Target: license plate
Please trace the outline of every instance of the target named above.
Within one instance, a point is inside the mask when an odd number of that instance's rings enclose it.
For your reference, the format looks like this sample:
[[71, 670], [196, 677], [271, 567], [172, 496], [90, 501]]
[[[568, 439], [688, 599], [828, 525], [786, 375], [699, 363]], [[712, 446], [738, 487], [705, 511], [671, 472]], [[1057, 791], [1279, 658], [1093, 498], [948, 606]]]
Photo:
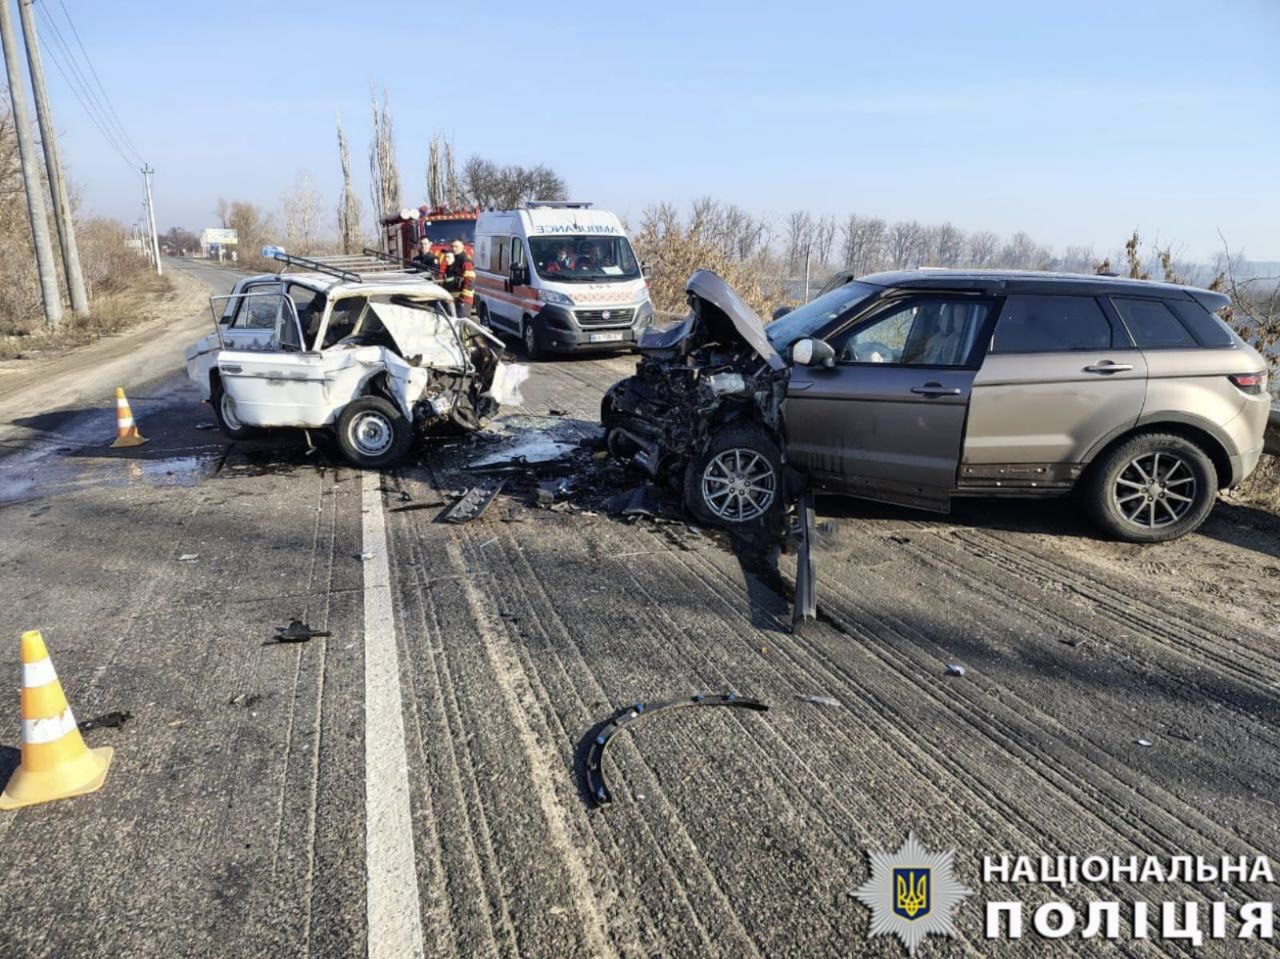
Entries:
[[590, 334], [589, 341], [593, 343], [618, 342], [622, 341], [625, 334], [621, 331], [615, 332], [603, 332]]

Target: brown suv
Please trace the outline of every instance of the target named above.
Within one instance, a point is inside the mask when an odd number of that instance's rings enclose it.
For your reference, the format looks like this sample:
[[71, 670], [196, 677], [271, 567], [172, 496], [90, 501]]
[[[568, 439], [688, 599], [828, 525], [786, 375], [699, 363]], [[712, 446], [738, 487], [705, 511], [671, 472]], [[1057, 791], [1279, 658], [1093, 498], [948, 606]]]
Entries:
[[705, 521], [732, 527], [777, 519], [788, 477], [802, 476], [821, 490], [944, 511], [954, 496], [1055, 496], [1077, 489], [1095, 520], [1111, 535], [1138, 543], [1174, 539], [1201, 525], [1218, 493], [1249, 476], [1262, 452], [1269, 407], [1264, 359], [1213, 314], [1229, 302], [1223, 295], [1190, 287], [1085, 275], [924, 269], [874, 275], [840, 284], [766, 326], [716, 274], [701, 270], [688, 281], [690, 317], [642, 340], [638, 373], [611, 388], [601, 408], [613, 452], [679, 484], [690, 510]]

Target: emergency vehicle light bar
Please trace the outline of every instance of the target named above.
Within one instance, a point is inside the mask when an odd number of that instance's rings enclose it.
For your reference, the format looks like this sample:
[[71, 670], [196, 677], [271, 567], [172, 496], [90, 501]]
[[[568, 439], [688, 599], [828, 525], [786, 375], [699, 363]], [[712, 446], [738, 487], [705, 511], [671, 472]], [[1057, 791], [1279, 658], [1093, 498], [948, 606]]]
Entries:
[[593, 204], [589, 201], [547, 200], [534, 200], [525, 204], [525, 209], [530, 209], [540, 207], [562, 209], [581, 209], [590, 208]]

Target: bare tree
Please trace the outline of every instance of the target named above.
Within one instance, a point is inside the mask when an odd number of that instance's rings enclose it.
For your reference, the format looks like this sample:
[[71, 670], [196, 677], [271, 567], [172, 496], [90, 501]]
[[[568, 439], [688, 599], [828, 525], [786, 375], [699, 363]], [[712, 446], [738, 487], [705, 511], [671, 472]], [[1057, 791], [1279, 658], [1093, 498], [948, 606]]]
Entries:
[[352, 184], [350, 156], [348, 146], [339, 115], [337, 119], [337, 136], [343, 184], [337, 213], [339, 238], [343, 253], [348, 254], [357, 252], [362, 248], [361, 235], [361, 204]]
[[887, 239], [887, 251], [890, 264], [894, 269], [903, 269], [916, 264], [920, 254], [923, 230], [917, 221], [898, 221], [889, 228]]
[[501, 167], [489, 160], [473, 155], [464, 164], [460, 189], [472, 204], [481, 208], [512, 209], [535, 200], [567, 200], [567, 187], [562, 177], [544, 165], [529, 167], [510, 165]]
[[1085, 246], [1067, 246], [1059, 263], [1061, 269], [1067, 272], [1087, 273], [1093, 270], [1096, 259], [1092, 248]]
[[379, 107], [376, 95], [371, 91], [373, 133], [369, 156], [371, 180], [371, 193], [375, 215], [379, 222], [386, 217], [395, 215], [401, 208], [401, 190], [395, 151], [394, 127], [387, 94], [384, 88], [382, 103]]
[[813, 237], [813, 223], [811, 215], [806, 211], [793, 211], [786, 219], [788, 274], [794, 276], [803, 266], [805, 259], [810, 254]]
[[934, 235], [936, 247], [934, 251], [935, 264], [946, 267], [954, 267], [959, 266], [964, 257], [965, 237], [964, 232], [948, 221], [936, 228]]
[[967, 243], [966, 258], [968, 266], [975, 268], [989, 268], [996, 262], [997, 252], [999, 245], [998, 237], [992, 231], [979, 231], [969, 235]]
[[817, 265], [826, 266], [830, 264], [830, 258], [837, 227], [834, 217], [823, 216], [818, 220], [814, 230], [814, 254]]
[[432, 209], [447, 208], [456, 208], [459, 204], [459, 191], [457, 174], [454, 163], [454, 153], [451, 141], [438, 133], [433, 135], [430, 145], [427, 173], [427, 189], [428, 203]]
[[215, 214], [219, 221], [222, 228], [229, 228], [229, 220], [230, 204], [226, 199], [219, 197], [215, 206]]
[[310, 174], [304, 170], [297, 174], [293, 189], [282, 197], [282, 206], [285, 220], [286, 246], [300, 253], [313, 252], [317, 243], [320, 215], [323, 199], [315, 189]]

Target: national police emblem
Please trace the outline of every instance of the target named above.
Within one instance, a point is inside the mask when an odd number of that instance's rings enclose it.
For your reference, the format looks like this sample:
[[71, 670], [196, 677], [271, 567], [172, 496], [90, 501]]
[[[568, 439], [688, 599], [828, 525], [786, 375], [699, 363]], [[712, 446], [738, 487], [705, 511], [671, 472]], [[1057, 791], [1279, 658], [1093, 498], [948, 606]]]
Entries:
[[938, 853], [928, 851], [912, 833], [895, 853], [870, 852], [871, 876], [854, 894], [873, 911], [869, 935], [897, 934], [911, 956], [928, 934], [955, 936], [951, 912], [971, 891], [960, 884], [953, 876], [954, 850]]

